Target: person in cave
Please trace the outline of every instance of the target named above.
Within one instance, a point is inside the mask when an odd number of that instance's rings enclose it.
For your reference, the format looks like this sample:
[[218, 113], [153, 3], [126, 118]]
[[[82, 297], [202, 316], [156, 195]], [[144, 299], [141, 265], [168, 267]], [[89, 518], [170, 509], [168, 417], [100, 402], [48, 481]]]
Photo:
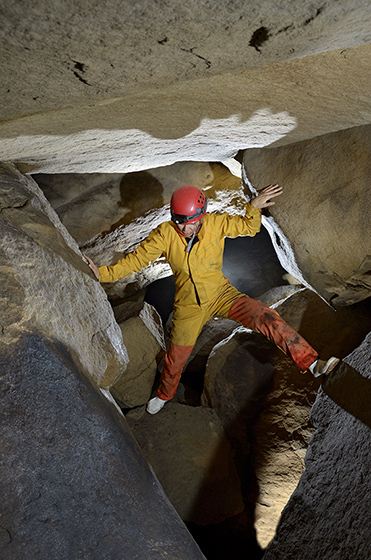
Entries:
[[166, 403], [174, 397], [184, 367], [204, 324], [213, 316], [228, 317], [248, 328], [261, 333], [272, 341], [288, 355], [302, 372], [309, 370], [315, 377], [329, 374], [339, 362], [338, 358], [333, 357], [328, 360], [320, 360], [318, 354], [305, 339], [284, 321], [276, 311], [238, 291], [222, 273], [224, 242], [225, 237], [254, 236], [261, 230], [261, 210], [275, 204], [272, 199], [282, 194], [282, 187], [276, 184], [265, 188], [246, 205], [245, 216], [227, 214], [207, 213], [207, 200], [201, 189], [191, 185], [181, 186], [174, 191], [170, 202], [171, 221], [164, 222], [154, 229], [135, 251], [118, 260], [114, 265], [97, 267], [91, 259], [84, 255], [97, 279], [103, 283], [116, 281], [142, 269], [161, 256], [165, 256], [171, 267], [175, 278], [176, 289], [170, 341], [164, 361], [158, 393], [147, 403], [147, 410], [151, 415], [159, 412]]

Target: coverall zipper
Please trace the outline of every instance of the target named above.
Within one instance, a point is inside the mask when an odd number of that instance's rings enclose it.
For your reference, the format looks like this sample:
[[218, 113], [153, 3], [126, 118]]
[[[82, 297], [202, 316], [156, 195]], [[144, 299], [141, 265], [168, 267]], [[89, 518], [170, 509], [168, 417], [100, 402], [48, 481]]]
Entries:
[[191, 239], [191, 243], [193, 241], [192, 245], [190, 246], [189, 250], [187, 250], [188, 255], [187, 260], [189, 272], [189, 275], [192, 283], [194, 287], [197, 304], [201, 307], [201, 304], [199, 296], [197, 290], [195, 282], [194, 282], [192, 274], [189, 260], [191, 251], [194, 245], [198, 240], [197, 236]]

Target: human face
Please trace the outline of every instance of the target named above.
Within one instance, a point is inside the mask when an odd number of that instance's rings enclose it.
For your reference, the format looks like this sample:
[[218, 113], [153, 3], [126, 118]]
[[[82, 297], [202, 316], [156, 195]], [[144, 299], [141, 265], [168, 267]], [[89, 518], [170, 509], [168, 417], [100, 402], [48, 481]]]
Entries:
[[200, 221], [194, 223], [178, 224], [177, 223], [177, 227], [182, 233], [185, 237], [190, 237], [199, 230], [200, 226]]

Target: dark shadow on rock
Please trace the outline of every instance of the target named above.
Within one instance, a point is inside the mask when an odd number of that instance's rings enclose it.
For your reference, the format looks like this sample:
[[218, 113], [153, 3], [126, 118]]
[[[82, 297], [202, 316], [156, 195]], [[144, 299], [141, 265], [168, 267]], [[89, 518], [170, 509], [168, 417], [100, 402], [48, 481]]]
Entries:
[[263, 557], [264, 551], [257, 542], [255, 530], [246, 512], [242, 512], [241, 514], [227, 519], [220, 524], [201, 526], [194, 524], [186, 524], [189, 530], [201, 549], [207, 560], [259, 560]]
[[253, 298], [257, 298], [272, 288], [286, 284], [282, 277], [287, 271], [283, 269], [279, 261], [272, 244], [271, 239], [266, 229], [262, 227], [260, 233], [254, 237], [248, 237], [226, 238], [223, 260], [223, 272], [234, 287]]
[[356, 369], [342, 361], [329, 376], [324, 378], [322, 385], [323, 390], [330, 398], [334, 402], [340, 407], [363, 423], [371, 429], [371, 380], [361, 375]]
[[163, 185], [152, 175], [145, 171], [126, 173], [121, 180], [120, 187], [121, 199], [117, 205], [131, 210], [118, 222], [113, 225], [110, 231], [114, 231], [119, 225], [128, 225], [134, 220], [141, 217], [151, 210], [162, 207], [164, 203], [163, 194]]
[[159, 279], [148, 285], [145, 294], [144, 301], [155, 307], [161, 318], [164, 329], [173, 307], [175, 294], [175, 277], [172, 275], [165, 278]]
[[2, 558], [9, 560], [45, 558], [52, 560], [83, 558], [135, 558], [146, 560], [150, 558], [197, 559], [202, 560], [203, 556], [184, 525], [176, 514], [133, 438], [125, 419], [77, 368], [68, 351], [62, 344], [37, 333], [25, 336], [12, 345], [1, 345], [0, 356], [1, 383], [0, 387], [1, 409], [0, 437], [2, 452], [0, 471]]
[[[249, 384], [244, 404], [235, 411], [227, 405], [222, 412], [215, 408], [223, 423], [225, 431], [234, 451], [234, 462], [240, 479], [242, 495], [245, 507], [244, 511], [237, 515], [230, 517], [218, 524], [202, 526], [194, 524], [186, 524], [208, 560], [224, 560], [228, 558], [235, 560], [259, 560], [263, 555], [264, 551], [257, 541], [255, 526], [255, 508], [259, 492], [256, 473], [255, 456], [254, 450], [256, 446], [255, 427], [256, 418], [267, 404], [267, 398], [273, 387], [273, 379], [275, 370], [274, 361], [274, 356], [280, 352], [273, 344], [258, 333], [253, 333], [253, 340], [242, 343], [246, 350], [247, 345], [252, 369], [255, 373], [253, 382]], [[240, 355], [238, 351], [229, 355], [231, 376], [238, 376]], [[227, 393], [225, 398], [230, 400], [231, 394]], [[202, 499], [201, 491], [197, 499]], [[198, 507], [196, 502], [194, 508]]]

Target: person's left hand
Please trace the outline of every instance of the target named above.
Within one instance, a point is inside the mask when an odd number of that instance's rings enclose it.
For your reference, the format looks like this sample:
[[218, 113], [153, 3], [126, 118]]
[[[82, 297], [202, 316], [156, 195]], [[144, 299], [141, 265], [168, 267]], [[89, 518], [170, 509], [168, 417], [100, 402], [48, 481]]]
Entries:
[[251, 200], [251, 204], [256, 208], [261, 209], [274, 205], [276, 203], [270, 199], [278, 196], [282, 194], [284, 189], [277, 184], [274, 185], [270, 185], [262, 190], [256, 197]]

